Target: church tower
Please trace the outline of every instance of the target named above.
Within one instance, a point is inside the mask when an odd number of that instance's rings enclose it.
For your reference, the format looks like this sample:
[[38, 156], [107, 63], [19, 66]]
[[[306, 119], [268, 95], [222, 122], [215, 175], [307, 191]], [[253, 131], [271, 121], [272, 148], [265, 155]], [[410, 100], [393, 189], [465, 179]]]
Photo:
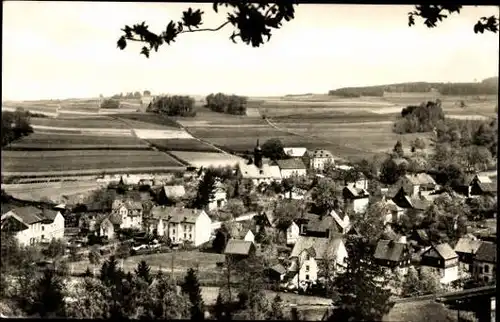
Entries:
[[262, 166], [262, 150], [259, 144], [259, 140], [257, 140], [256, 146], [254, 150], [254, 164], [259, 168], [263, 167]]

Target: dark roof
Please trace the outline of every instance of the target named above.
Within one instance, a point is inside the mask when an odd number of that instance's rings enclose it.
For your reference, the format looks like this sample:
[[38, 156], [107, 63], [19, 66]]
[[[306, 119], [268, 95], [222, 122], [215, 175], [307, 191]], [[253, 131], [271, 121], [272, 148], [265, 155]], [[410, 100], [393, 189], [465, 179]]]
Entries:
[[312, 154], [312, 157], [315, 158], [333, 158], [333, 156], [331, 152], [327, 150], [321, 149], [317, 149], [319, 150], [315, 150]]
[[392, 261], [398, 262], [404, 259], [405, 251], [408, 247], [407, 244], [393, 241], [391, 240], [380, 240], [378, 241], [374, 256], [376, 259]]
[[343, 190], [344, 190], [344, 192], [349, 194], [354, 198], [358, 198], [369, 197], [369, 193], [364, 189], [360, 188], [357, 188], [353, 186], [345, 186]]
[[16, 208], [12, 210], [18, 217], [22, 219], [23, 222], [29, 225], [39, 222], [42, 222], [44, 219], [43, 215], [42, 210], [32, 206], [28, 206], [26, 207], [22, 207]]
[[475, 260], [483, 262], [496, 263], [497, 249], [497, 247], [495, 243], [487, 242], [483, 242], [479, 248], [478, 249], [475, 255]]
[[2, 203], [1, 206], [1, 213], [2, 215], [16, 208], [14, 205], [6, 203]]
[[228, 242], [224, 251], [224, 254], [231, 255], [249, 255], [251, 250], [254, 246], [253, 242], [249, 241], [242, 240], [230, 239]]
[[280, 169], [306, 169], [306, 168], [302, 160], [297, 158], [292, 158], [288, 159], [278, 160], [276, 162]]
[[43, 215], [44, 217], [52, 222], [54, 221], [56, 217], [59, 212], [60, 211], [57, 211], [49, 209], [44, 209], [43, 211]]
[[315, 220], [310, 220], [306, 225], [306, 227], [307, 231], [320, 232], [326, 232], [326, 230], [328, 230], [332, 233], [337, 232], [339, 232], [338, 226], [335, 224], [337, 223], [333, 217], [329, 215], [326, 215], [322, 217], [317, 216], [313, 219]]

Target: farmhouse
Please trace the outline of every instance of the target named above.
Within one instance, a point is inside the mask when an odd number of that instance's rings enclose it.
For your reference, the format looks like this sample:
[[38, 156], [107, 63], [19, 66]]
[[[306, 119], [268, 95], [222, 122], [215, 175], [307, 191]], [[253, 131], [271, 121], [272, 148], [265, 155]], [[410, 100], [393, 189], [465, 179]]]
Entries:
[[298, 158], [293, 158], [289, 159], [277, 160], [276, 162], [280, 170], [281, 177], [284, 179], [287, 178], [294, 176], [306, 176], [307, 174], [307, 170], [302, 160]]
[[307, 152], [307, 148], [303, 147], [284, 147], [283, 150], [285, 154], [286, 155], [293, 158], [301, 158], [305, 156]]
[[27, 246], [42, 242], [49, 242], [53, 239], [61, 239], [64, 235], [64, 219], [60, 212], [46, 209], [44, 210], [29, 206], [30, 207], [21, 207], [12, 209], [1, 216], [1, 230], [6, 231], [13, 232], [20, 245]]
[[211, 220], [204, 210], [160, 206], [152, 207], [151, 214], [152, 219], [148, 230], [160, 236], [166, 236], [171, 239], [172, 243], [177, 244], [185, 242], [191, 242], [194, 246], [198, 246], [209, 241], [211, 233]]
[[143, 208], [142, 203], [135, 201], [118, 199], [114, 201], [113, 206], [112, 213], [116, 219], [119, 223], [119, 229], [126, 229], [130, 228], [137, 229], [141, 229], [143, 221]]
[[420, 173], [416, 174], [407, 174], [401, 178], [399, 185], [409, 197], [418, 197], [422, 195], [427, 194], [435, 190], [437, 185], [433, 178], [429, 175], [425, 173]]
[[440, 282], [443, 284], [448, 284], [458, 279], [459, 279], [459, 269], [458, 254], [446, 243], [442, 243], [444, 244], [434, 245], [422, 253], [421, 258], [420, 264], [422, 269], [428, 269], [439, 272], [440, 278]]
[[454, 251], [458, 254], [459, 258], [459, 262], [463, 264], [467, 269], [471, 269], [472, 267], [474, 256], [481, 245], [482, 241], [472, 236], [468, 237], [464, 237], [460, 238], [455, 246]]
[[344, 204], [346, 208], [352, 210], [356, 213], [363, 213], [367, 209], [369, 200], [369, 194], [366, 190], [362, 188], [358, 188], [354, 185], [349, 185], [343, 188], [343, 192]]
[[158, 195], [158, 200], [159, 204], [164, 205], [171, 205], [175, 204], [175, 202], [184, 197], [186, 193], [186, 191], [183, 185], [169, 185], [167, 186], [163, 186], [160, 191]]
[[475, 279], [489, 283], [488, 282], [496, 280], [496, 269], [497, 251], [497, 247], [495, 243], [487, 242], [483, 242], [477, 251], [474, 257], [473, 262], [473, 275]]
[[407, 243], [403, 240], [397, 242], [393, 240], [379, 240], [375, 251], [374, 256], [375, 261], [378, 265], [392, 269], [401, 272], [402, 274], [406, 274], [410, 263], [411, 257], [409, 248]]
[[405, 192], [404, 188], [401, 188], [397, 193], [392, 199], [393, 202], [400, 208], [405, 209], [406, 212], [408, 209], [412, 209], [418, 212], [422, 212], [430, 206], [432, 204], [427, 200], [418, 198], [410, 197]]
[[308, 283], [317, 281], [321, 265], [323, 261], [334, 261], [331, 274], [340, 267], [344, 266], [347, 255], [347, 251], [343, 241], [339, 236], [330, 239], [305, 236], [299, 236], [290, 256], [291, 264], [288, 270], [290, 278], [288, 282], [296, 287], [301, 286], [304, 282]]
[[324, 168], [326, 164], [330, 164], [334, 165], [334, 158], [331, 152], [327, 150], [322, 149], [318, 149], [318, 150], [313, 151], [310, 156], [310, 167], [315, 170], [322, 171]]

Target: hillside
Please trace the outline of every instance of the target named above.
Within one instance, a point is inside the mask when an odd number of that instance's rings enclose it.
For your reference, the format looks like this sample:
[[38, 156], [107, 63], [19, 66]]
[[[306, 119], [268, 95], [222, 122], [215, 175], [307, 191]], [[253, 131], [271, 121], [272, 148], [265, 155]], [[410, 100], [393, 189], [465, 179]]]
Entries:
[[419, 82], [412, 82], [361, 87], [348, 87], [330, 90], [328, 94], [332, 96], [354, 97], [367, 96], [383, 96], [385, 92], [399, 93], [403, 92], [424, 93], [433, 91], [438, 92], [442, 95], [496, 95], [498, 92], [498, 77], [490, 77], [479, 83], [441, 83]]

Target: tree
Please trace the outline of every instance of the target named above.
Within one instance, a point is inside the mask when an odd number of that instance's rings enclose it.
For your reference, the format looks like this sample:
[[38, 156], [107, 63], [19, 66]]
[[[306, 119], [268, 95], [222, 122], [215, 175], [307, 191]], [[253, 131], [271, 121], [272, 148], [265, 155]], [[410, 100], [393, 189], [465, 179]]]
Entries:
[[239, 267], [242, 274], [240, 286], [238, 290], [238, 296], [240, 300], [239, 306], [241, 310], [238, 314], [238, 319], [253, 320], [264, 320], [268, 309], [268, 303], [265, 295], [263, 286], [264, 280], [263, 276], [264, 266], [262, 260], [258, 258], [249, 258], [233, 264], [235, 268]]
[[335, 202], [337, 199], [337, 192], [335, 183], [333, 180], [326, 178], [321, 178], [318, 182], [316, 186], [313, 188], [311, 196], [314, 203], [317, 209], [323, 214], [324, 214], [334, 209]]
[[102, 282], [96, 279], [88, 277], [76, 285], [74, 294], [71, 295], [78, 300], [69, 303], [67, 307], [67, 313], [68, 317], [82, 319], [102, 319], [109, 318], [110, 309], [109, 304], [111, 297], [110, 291], [102, 284]]
[[373, 245], [379, 240], [383, 233], [385, 228], [384, 219], [387, 213], [389, 212], [384, 201], [380, 201], [369, 205], [368, 209], [364, 212], [355, 217], [353, 221], [353, 227], [354, 225], [360, 234], [360, 235], [367, 239], [370, 244]]
[[279, 295], [280, 294], [276, 294], [271, 304], [271, 308], [268, 313], [266, 319], [269, 320], [285, 320], [284, 308], [283, 301]]
[[393, 149], [393, 151], [398, 157], [402, 157], [404, 156], [404, 152], [401, 141], [398, 140], [395, 145]]
[[135, 271], [136, 276], [146, 282], [148, 285], [152, 283], [153, 279], [150, 272], [150, 268], [146, 261], [142, 260], [138, 265]]
[[244, 205], [242, 201], [239, 199], [229, 199], [226, 205], [227, 212], [228, 210], [231, 214], [233, 218], [235, 218], [245, 213], [246, 210]]
[[422, 150], [425, 149], [426, 145], [424, 140], [422, 138], [418, 137], [413, 141], [412, 146], [416, 148], [414, 149], [418, 149]]
[[405, 170], [394, 162], [392, 158], [389, 158], [382, 164], [380, 174], [380, 181], [385, 184], [391, 184], [391, 185], [397, 182], [400, 177], [404, 174]]
[[29, 115], [22, 109], [17, 109], [13, 112], [7, 111], [2, 111], [2, 126], [1, 130], [2, 142], [2, 147], [6, 146], [12, 142], [22, 137], [33, 133], [33, 129], [30, 124], [29, 119]]
[[373, 248], [368, 241], [362, 238], [354, 238], [347, 241], [348, 256], [346, 260], [346, 268], [344, 272], [338, 274], [335, 280], [335, 285], [340, 297], [334, 301], [335, 308], [329, 320], [332, 321], [365, 321], [382, 320], [382, 317], [390, 311], [394, 304], [390, 301], [391, 291], [385, 287], [386, 282], [384, 280], [386, 277], [383, 270], [380, 266], [373, 262], [372, 258]]
[[191, 311], [191, 319], [197, 321], [204, 319], [204, 304], [201, 293], [201, 289], [199, 283], [198, 278], [194, 269], [190, 268], [187, 273], [184, 279], [184, 282], [181, 287], [182, 292], [188, 296], [191, 304], [190, 313]]
[[194, 202], [194, 206], [199, 209], [205, 208], [209, 203], [215, 197], [216, 177], [214, 173], [210, 171], [206, 171], [203, 177], [198, 186], [197, 193]]
[[89, 253], [88, 255], [89, 259], [89, 262], [93, 265], [97, 265], [100, 263], [101, 257], [101, 256], [97, 249], [93, 248], [92, 248]]
[[196, 115], [195, 105], [195, 100], [189, 96], [183, 96], [176, 95], [172, 96], [159, 96], [154, 98], [147, 108], [147, 112], [155, 113], [169, 116], [173, 116], [192, 117]]
[[218, 320], [223, 320], [225, 314], [226, 308], [226, 306], [223, 301], [221, 293], [219, 291], [214, 308], [215, 318]]
[[[280, 29], [284, 20], [289, 21], [294, 19], [295, 3], [282, 2], [270, 4], [252, 4], [238, 1], [233, 3], [226, 3], [214, 2], [213, 9], [217, 13], [220, 5], [233, 8], [233, 12], [227, 14], [226, 21], [214, 28], [200, 28], [203, 22], [203, 11], [190, 8], [183, 12], [182, 20], [176, 21], [171, 20], [162, 33], [158, 34], [151, 32], [145, 22], [131, 26], [126, 25], [122, 30], [124, 33], [117, 42], [117, 46], [122, 50], [126, 48], [128, 41], [140, 42], [149, 46], [142, 47], [141, 54], [148, 58], [152, 49], [156, 51], [164, 44], [171, 45], [180, 34], [204, 31], [218, 31], [231, 24], [235, 29], [229, 38], [235, 43], [237, 38], [246, 44], [256, 48], [265, 43], [263, 37], [267, 37], [266, 41], [270, 41], [272, 29]], [[436, 27], [437, 23], [449, 17], [443, 13], [460, 13], [461, 5], [453, 4], [449, 5], [416, 5], [413, 11], [408, 14], [408, 23], [410, 27], [414, 25], [416, 16], [422, 18], [428, 28]], [[498, 18], [494, 16], [481, 18], [474, 26], [473, 30], [476, 34], [488, 31], [496, 33], [498, 29]], [[366, 93], [372, 95], [373, 91]]]
[[232, 95], [228, 95], [221, 93], [215, 94], [209, 94], [206, 98], [206, 107], [216, 112], [231, 114], [236, 115], [246, 115], [247, 98], [242, 96]]
[[106, 99], [105, 101], [104, 99], [100, 106], [100, 108], [105, 109], [116, 109], [120, 108], [120, 103], [118, 100], [112, 99]]
[[261, 146], [263, 156], [268, 158], [272, 160], [279, 160], [284, 159], [287, 157], [286, 156], [283, 149], [284, 146], [281, 140], [276, 138], [273, 138], [268, 140], [262, 144], [262, 148]]
[[37, 313], [43, 318], [50, 317], [65, 317], [65, 304], [63, 290], [63, 281], [58, 277], [53, 269], [46, 269], [43, 274], [43, 275], [35, 284], [35, 289], [33, 305], [30, 314]]
[[100, 279], [106, 287], [107, 286], [115, 285], [119, 284], [124, 276], [124, 272], [118, 267], [118, 262], [114, 256], [110, 256], [110, 258], [106, 261], [103, 264], [100, 271]]
[[56, 258], [64, 255], [66, 250], [66, 246], [64, 242], [62, 240], [52, 239], [49, 244], [45, 252], [48, 257], [54, 259]]

